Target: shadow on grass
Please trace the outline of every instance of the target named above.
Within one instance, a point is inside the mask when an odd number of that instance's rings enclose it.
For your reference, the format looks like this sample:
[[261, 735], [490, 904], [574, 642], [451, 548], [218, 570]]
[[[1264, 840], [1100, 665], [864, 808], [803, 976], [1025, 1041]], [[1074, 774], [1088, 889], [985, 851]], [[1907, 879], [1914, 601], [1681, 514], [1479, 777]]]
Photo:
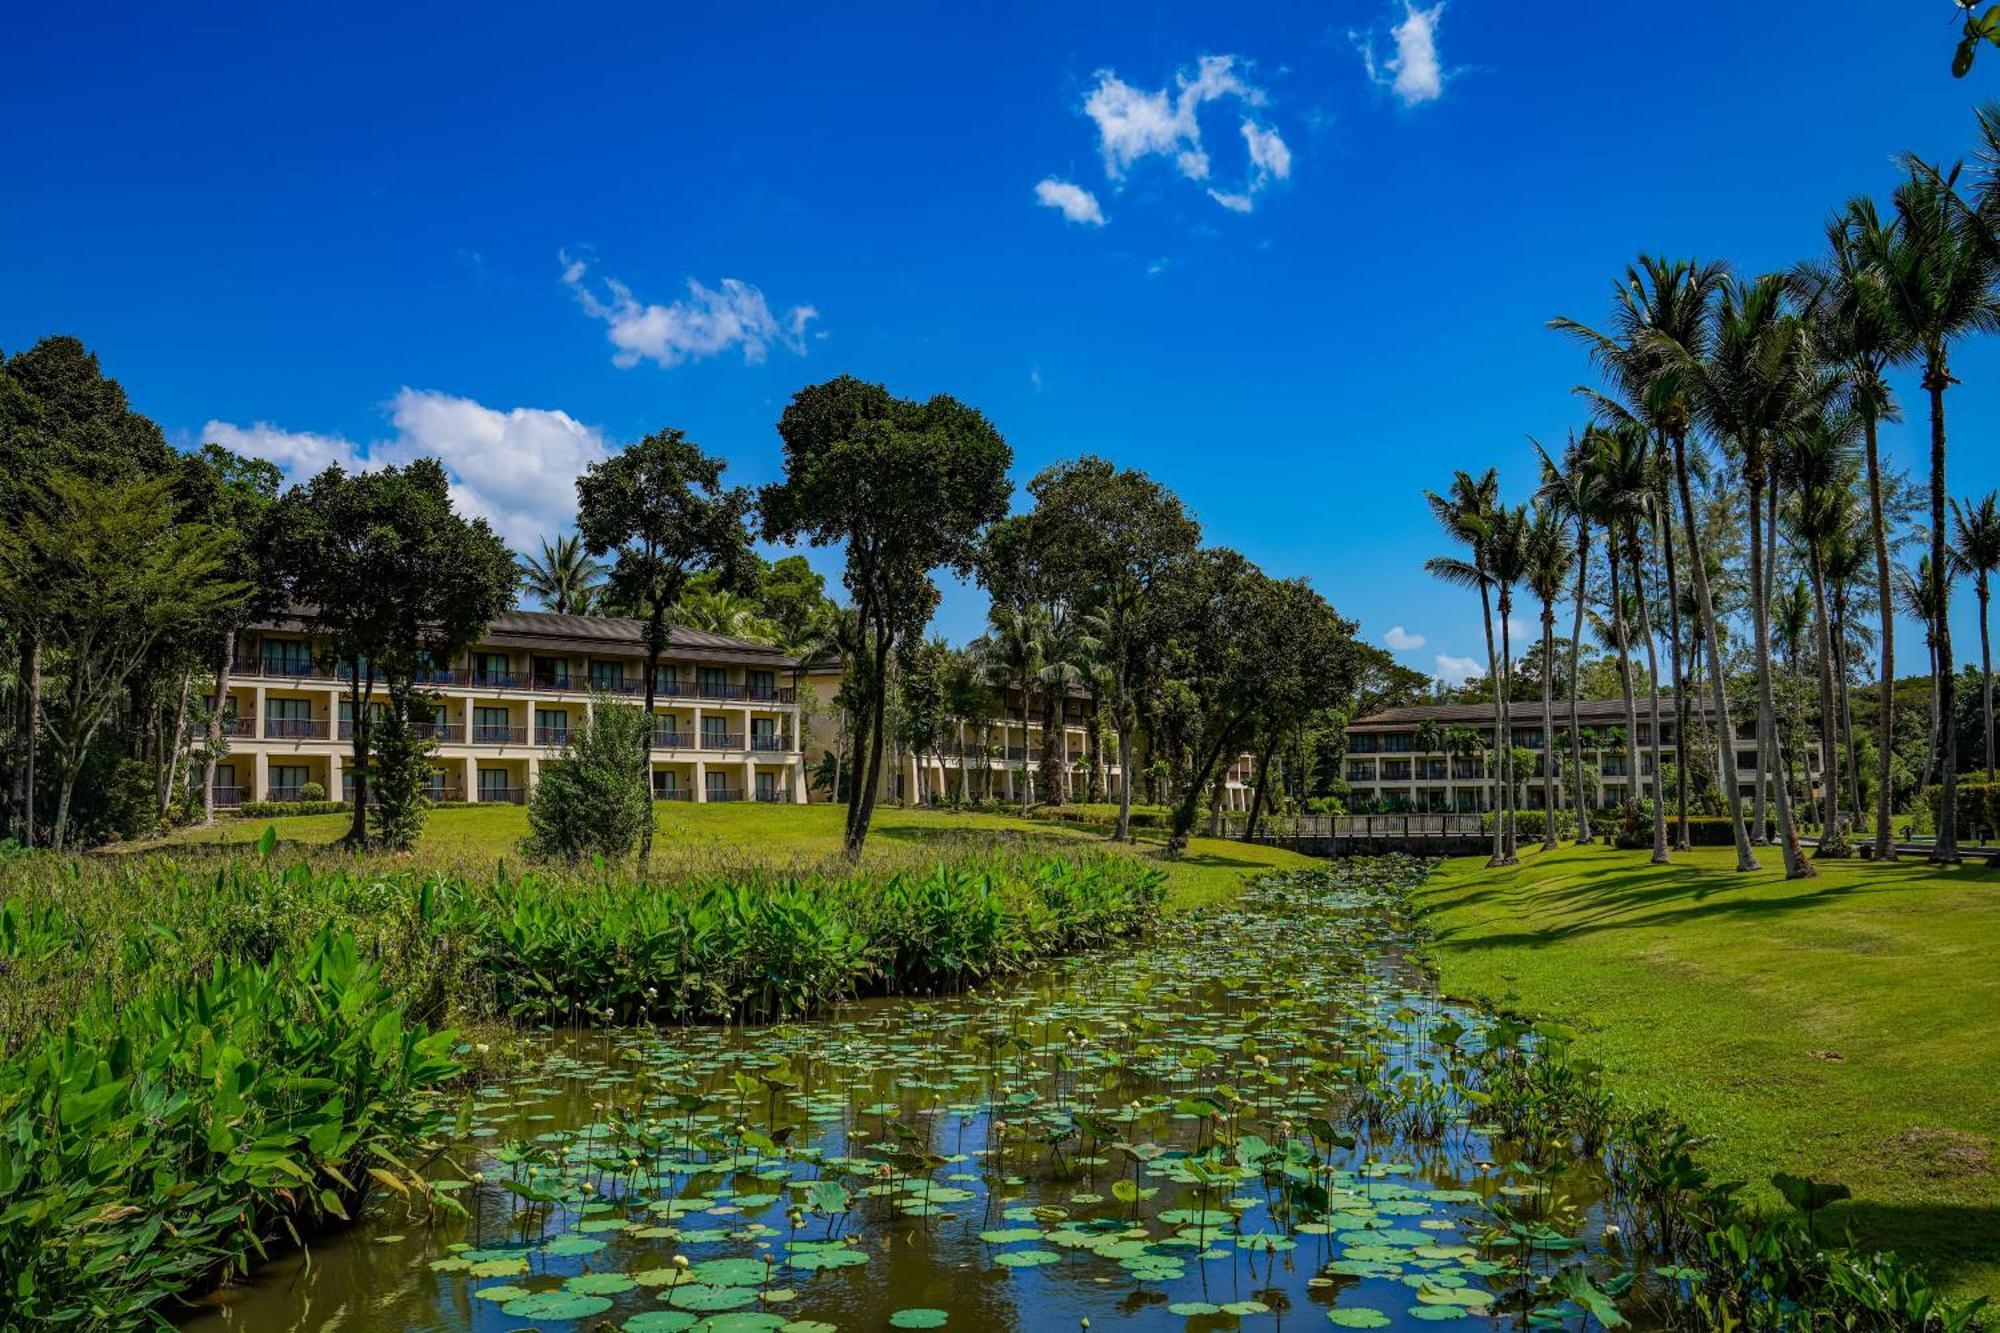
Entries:
[[1860, 1249], [1891, 1249], [1901, 1257], [1922, 1265], [1936, 1284], [1956, 1290], [2000, 1297], [2000, 1207], [1949, 1203], [1882, 1204], [1864, 1199], [1827, 1208], [1816, 1225], [1821, 1240], [1839, 1242], [1851, 1231]]

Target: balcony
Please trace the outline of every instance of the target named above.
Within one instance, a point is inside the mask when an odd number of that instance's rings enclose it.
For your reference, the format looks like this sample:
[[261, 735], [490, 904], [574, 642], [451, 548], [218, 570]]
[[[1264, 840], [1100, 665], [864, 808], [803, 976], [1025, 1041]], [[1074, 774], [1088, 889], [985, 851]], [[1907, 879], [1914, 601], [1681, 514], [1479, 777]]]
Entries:
[[286, 718], [266, 717], [262, 736], [266, 739], [321, 740], [330, 738], [329, 720], [324, 718]]
[[254, 737], [256, 733], [254, 717], [226, 716], [220, 722], [220, 732], [225, 737], [248, 738]]
[[758, 752], [780, 752], [787, 748], [786, 738], [782, 735], [774, 732], [767, 734], [753, 733], [750, 738], [750, 750]]
[[697, 738], [694, 732], [686, 731], [679, 731], [661, 728], [654, 731], [653, 749], [697, 749]]
[[758, 789], [755, 793], [755, 799], [758, 803], [771, 804], [791, 804], [791, 796], [788, 790], [773, 787]]
[[[462, 738], [462, 729], [457, 723], [411, 722], [410, 727], [411, 733], [419, 739], [447, 743], [458, 743]], [[353, 725], [351, 719], [341, 719], [338, 724], [338, 737], [342, 740], [352, 740]]]
[[741, 733], [714, 731], [704, 731], [700, 738], [700, 748], [704, 750], [740, 750], [745, 748], [745, 736]]
[[684, 788], [668, 788], [656, 787], [653, 792], [653, 800], [658, 801], [672, 801], [691, 802], [694, 797], [693, 790]]
[[211, 788], [213, 805], [218, 808], [235, 808], [241, 805], [247, 794], [242, 787], [217, 784]]
[[496, 745], [523, 744], [527, 741], [528, 729], [523, 726], [475, 724], [471, 729], [471, 743], [477, 745]]
[[531, 688], [536, 690], [561, 692], [576, 688], [580, 682], [566, 673], [538, 672], [531, 673]]
[[231, 663], [230, 674], [237, 676], [277, 679], [316, 679], [327, 680], [336, 678], [332, 668], [317, 662], [295, 662], [291, 661], [250, 659]]
[[743, 788], [713, 787], [708, 787], [705, 793], [705, 800], [710, 803], [729, 802], [739, 802], [745, 800], [745, 792]]
[[519, 787], [482, 787], [477, 791], [477, 803], [502, 803], [519, 805], [525, 803], [526, 789]]
[[570, 733], [568, 726], [547, 726], [537, 725], [533, 731], [535, 744], [540, 746], [559, 747], [568, 743]]

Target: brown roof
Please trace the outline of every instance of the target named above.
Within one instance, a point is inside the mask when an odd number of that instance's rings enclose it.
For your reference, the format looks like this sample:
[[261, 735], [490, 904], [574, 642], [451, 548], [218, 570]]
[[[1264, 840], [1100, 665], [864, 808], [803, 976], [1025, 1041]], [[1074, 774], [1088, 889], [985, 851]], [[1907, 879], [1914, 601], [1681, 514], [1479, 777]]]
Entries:
[[[1494, 707], [1488, 702], [1476, 704], [1421, 705], [1388, 709], [1350, 723], [1348, 731], [1373, 731], [1412, 726], [1429, 718], [1442, 725], [1491, 725]], [[1577, 701], [1578, 723], [1586, 725], [1622, 724], [1626, 718], [1622, 699], [1593, 699]], [[1541, 721], [1540, 703], [1513, 702], [1514, 725], [1533, 725]], [[1570, 715], [1568, 701], [1560, 698], [1552, 704], [1558, 725], [1567, 724]], [[1635, 704], [1642, 724], [1650, 720], [1650, 696], [1639, 695]], [[1664, 692], [1659, 696], [1663, 720], [1673, 709], [1673, 694]], [[1697, 698], [1693, 700], [1697, 711], [1710, 711], [1709, 701]]]
[[[644, 621], [633, 618], [560, 614], [551, 612], [514, 610], [498, 613], [477, 643], [481, 646], [517, 648], [529, 651], [566, 652], [603, 656], [644, 657]], [[676, 625], [670, 629], [669, 653], [680, 658], [783, 669], [793, 667], [795, 660], [773, 646]], [[303, 629], [305, 615], [296, 611], [260, 624], [258, 628]]]

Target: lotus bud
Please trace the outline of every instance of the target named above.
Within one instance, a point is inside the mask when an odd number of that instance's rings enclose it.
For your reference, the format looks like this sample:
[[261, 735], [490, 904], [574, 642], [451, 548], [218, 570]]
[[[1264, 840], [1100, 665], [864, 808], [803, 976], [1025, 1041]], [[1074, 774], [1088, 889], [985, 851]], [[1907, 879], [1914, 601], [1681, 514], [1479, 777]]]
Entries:
[[677, 1270], [686, 1271], [690, 1266], [690, 1262], [686, 1256], [676, 1254], [672, 1259], [672, 1264]]

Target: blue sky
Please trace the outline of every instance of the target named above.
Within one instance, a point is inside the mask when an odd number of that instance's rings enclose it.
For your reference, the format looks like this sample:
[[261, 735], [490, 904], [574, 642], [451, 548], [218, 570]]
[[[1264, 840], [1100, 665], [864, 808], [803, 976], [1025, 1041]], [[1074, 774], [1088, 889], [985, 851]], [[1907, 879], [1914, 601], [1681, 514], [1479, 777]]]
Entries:
[[[1517, 498], [1533, 483], [1528, 434], [1557, 439], [1582, 417], [1568, 389], [1588, 372], [1574, 348], [1543, 327], [1549, 315], [1602, 316], [1613, 276], [1640, 249], [1726, 258], [1754, 270], [1815, 251], [1826, 213], [1853, 192], [1887, 193], [1898, 149], [1949, 157], [1970, 148], [1974, 100], [2000, 93], [2000, 57], [1951, 80], [1952, 6], [1676, 4], [1338, 1], [1309, 6], [936, 6], [483, 7], [473, 19], [398, 8], [164, 8], [118, 16], [44, 5], [15, 16], [0, 62], [0, 109], [14, 133], [0, 219], [0, 349], [58, 331], [80, 335], [178, 442], [219, 439], [307, 469], [329, 460], [441, 452], [467, 498], [520, 543], [567, 520], [573, 471], [608, 447], [670, 424], [728, 458], [739, 482], [775, 477], [777, 412], [801, 384], [850, 371], [912, 396], [948, 391], [984, 409], [1015, 446], [1018, 476], [1087, 450], [1148, 470], [1181, 491], [1215, 541], [1315, 584], [1375, 642], [1399, 626], [1403, 660], [1428, 671], [1480, 653], [1476, 613], [1417, 568], [1438, 546], [1418, 494], [1456, 469], [1497, 465]], [[2000, 356], [1968, 347], [1951, 403], [1956, 493], [1999, 485]], [[979, 630], [982, 598], [951, 590], [937, 626], [957, 641]], [[1892, 457], [1915, 461], [1922, 420], [1886, 435]]]

